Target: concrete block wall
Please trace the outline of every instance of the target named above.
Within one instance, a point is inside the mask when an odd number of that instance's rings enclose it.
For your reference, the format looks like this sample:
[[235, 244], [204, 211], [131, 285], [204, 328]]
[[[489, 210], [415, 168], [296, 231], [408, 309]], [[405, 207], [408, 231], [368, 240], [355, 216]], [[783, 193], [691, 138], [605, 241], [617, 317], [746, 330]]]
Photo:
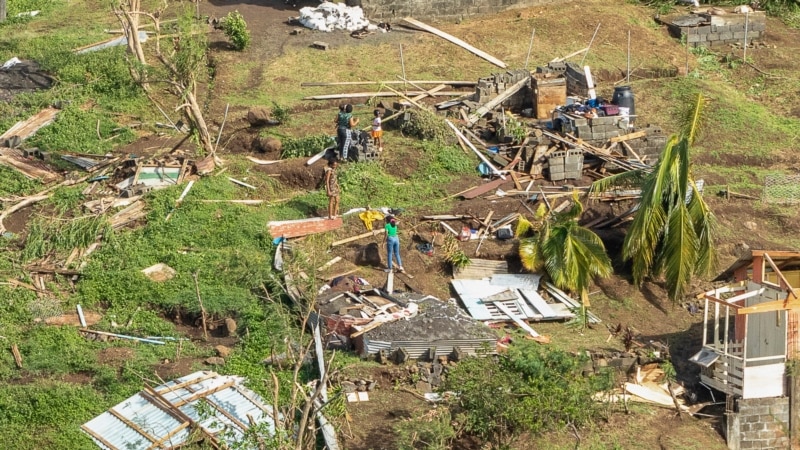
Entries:
[[589, 119], [578, 116], [570, 115], [563, 115], [563, 117], [568, 123], [564, 124], [562, 130], [586, 141], [600, 141], [604, 142], [611, 138], [626, 134], [628, 133], [628, 120], [621, 116], [613, 116], [601, 117]]
[[577, 64], [569, 62], [565, 65], [564, 75], [565, 75], [567, 86], [567, 96], [573, 96], [588, 97], [588, 83], [583, 68]]
[[693, 47], [701, 47], [714, 48], [725, 47], [735, 43], [743, 43], [745, 36], [745, 28], [747, 28], [747, 39], [748, 43], [762, 39], [766, 30], [766, 18], [762, 11], [750, 14], [748, 19], [742, 14], [731, 14], [723, 16], [710, 16], [708, 24], [694, 27], [670, 25], [669, 29], [673, 37], [684, 39]]
[[789, 413], [790, 409], [788, 397], [770, 397], [772, 398], [736, 399], [735, 411], [726, 414], [726, 438], [729, 450], [772, 449], [790, 449], [789, 428]]
[[[666, 144], [667, 136], [659, 126], [649, 125], [642, 130], [638, 129], [635, 131], [644, 131], [647, 133], [644, 137], [627, 141], [627, 143], [645, 163], [652, 165], [656, 163]], [[623, 145], [622, 148], [625, 155], [629, 157], [633, 157]]]
[[380, 20], [388, 21], [400, 19], [406, 17], [411, 17], [422, 20], [438, 19], [443, 20], [457, 20], [470, 17], [497, 13], [509, 9], [556, 3], [567, 3], [563, 0], [433, 0], [362, 0], [354, 2], [351, 0], [347, 3], [359, 3], [368, 18], [375, 21]]
[[484, 104], [505, 91], [505, 89], [512, 86], [521, 80], [525, 78], [529, 80], [528, 84], [503, 103], [504, 107], [518, 110], [531, 104], [531, 93], [530, 72], [525, 69], [517, 69], [493, 74], [489, 77], [479, 78], [472, 100], [479, 104]]

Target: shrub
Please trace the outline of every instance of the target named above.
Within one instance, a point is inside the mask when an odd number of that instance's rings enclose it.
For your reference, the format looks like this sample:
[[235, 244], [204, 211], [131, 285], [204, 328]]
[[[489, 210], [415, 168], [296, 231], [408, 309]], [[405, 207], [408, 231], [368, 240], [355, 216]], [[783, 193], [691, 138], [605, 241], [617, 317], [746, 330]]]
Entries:
[[425, 140], [436, 140], [446, 142], [451, 135], [450, 129], [441, 117], [428, 111], [418, 110], [412, 110], [410, 113], [410, 119], [404, 122], [401, 127], [402, 132], [415, 137]]
[[313, 156], [326, 148], [335, 144], [334, 140], [329, 136], [322, 134], [309, 136], [302, 138], [288, 138], [283, 140], [282, 144], [281, 159]]
[[234, 48], [239, 51], [246, 49], [249, 45], [251, 39], [249, 30], [247, 30], [247, 25], [242, 15], [237, 10], [232, 12], [229, 12], [222, 22], [223, 31], [230, 40]]

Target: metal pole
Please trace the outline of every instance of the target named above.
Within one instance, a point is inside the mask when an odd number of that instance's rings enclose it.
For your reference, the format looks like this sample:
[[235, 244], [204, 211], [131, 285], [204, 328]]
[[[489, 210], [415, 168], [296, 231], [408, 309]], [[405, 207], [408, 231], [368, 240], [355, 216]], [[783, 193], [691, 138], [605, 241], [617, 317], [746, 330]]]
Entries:
[[744, 40], [743, 51], [743, 60], [746, 64], [747, 41], [748, 30], [749, 22], [749, 13], [746, 13], [745, 16], [746, 20], [745, 21]]
[[692, 27], [687, 30], [686, 36], [686, 40], [685, 44], [686, 48], [685, 57], [685, 76], [688, 77], [689, 73], [689, 38], [691, 31]]
[[526, 58], [525, 65], [525, 69], [528, 69], [529, 59], [531, 52], [535, 34], [535, 28], [533, 28], [532, 34], [530, 40], [528, 52]]
[[599, 30], [601, 23], [598, 23], [585, 53], [584, 54], [580, 64], [581, 68], [582, 67], [587, 56], [589, 52], [593, 42]]
[[406, 77], [406, 73], [404, 63], [404, 59], [403, 55], [402, 44], [399, 44], [400, 52], [400, 56], [401, 62], [402, 72], [404, 83], [404, 92], [407, 92], [407, 89], [405, 81], [407, 79]]
[[631, 40], [631, 32], [629, 29], [628, 33], [627, 50], [627, 63], [626, 80], [626, 84], [629, 83], [630, 79], [630, 70], [631, 52], [630, 48]]

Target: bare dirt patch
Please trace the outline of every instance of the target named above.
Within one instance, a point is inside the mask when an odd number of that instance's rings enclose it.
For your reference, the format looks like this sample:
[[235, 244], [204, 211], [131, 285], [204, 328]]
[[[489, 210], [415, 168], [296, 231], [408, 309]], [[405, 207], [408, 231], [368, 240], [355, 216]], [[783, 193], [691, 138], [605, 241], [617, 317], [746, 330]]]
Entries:
[[24, 61], [14, 65], [7, 69], [0, 68], [0, 101], [9, 102], [15, 97], [20, 94], [50, 88], [54, 81], [52, 77], [40, 70], [39, 66], [36, 62], [30, 61]]

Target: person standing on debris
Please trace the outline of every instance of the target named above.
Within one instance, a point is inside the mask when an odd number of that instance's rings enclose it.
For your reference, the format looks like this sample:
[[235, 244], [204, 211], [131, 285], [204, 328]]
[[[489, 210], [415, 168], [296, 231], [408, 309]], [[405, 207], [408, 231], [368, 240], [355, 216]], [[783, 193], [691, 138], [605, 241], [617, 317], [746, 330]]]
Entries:
[[337, 118], [337, 132], [339, 157], [346, 160], [351, 138], [351, 130], [358, 125], [359, 119], [352, 116], [353, 106], [350, 104], [345, 104], [343, 112], [340, 112]]
[[402, 261], [400, 255], [400, 245], [398, 233], [398, 219], [395, 217], [390, 215], [386, 217], [386, 223], [385, 228], [386, 232], [385, 236], [385, 240], [387, 247], [387, 272], [391, 272], [393, 268], [393, 256], [395, 256], [397, 261], [397, 270], [404, 273], [405, 271], [402, 265]]
[[373, 144], [377, 147], [379, 152], [383, 152], [382, 141], [382, 137], [383, 133], [382, 126], [381, 111], [378, 109], [374, 109], [374, 118], [372, 124], [372, 132]]
[[340, 190], [336, 169], [338, 166], [338, 160], [334, 158], [329, 161], [328, 167], [325, 168], [325, 183], [326, 193], [329, 199], [328, 206], [328, 219], [333, 219], [337, 216], [339, 212]]

